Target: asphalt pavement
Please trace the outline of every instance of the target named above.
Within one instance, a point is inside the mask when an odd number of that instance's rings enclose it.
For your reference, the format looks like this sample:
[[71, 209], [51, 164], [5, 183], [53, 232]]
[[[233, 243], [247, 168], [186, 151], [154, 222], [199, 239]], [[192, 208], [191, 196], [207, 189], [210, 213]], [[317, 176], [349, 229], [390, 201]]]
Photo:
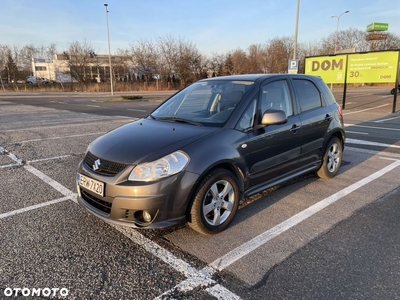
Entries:
[[169, 94], [144, 95], [157, 101], [119, 102], [105, 94], [0, 94], [0, 290], [0, 299], [364, 299], [400, 299], [399, 231], [400, 167], [400, 114], [390, 112], [391, 98], [384, 89], [366, 88], [349, 90], [345, 113], [347, 138], [343, 167], [336, 178], [326, 181], [309, 174], [245, 200], [232, 226], [220, 234], [209, 237], [199, 235], [186, 226], [159, 230], [138, 230], [106, 224], [88, 213], [76, 204], [76, 169], [90, 141], [106, 132], [151, 112]]

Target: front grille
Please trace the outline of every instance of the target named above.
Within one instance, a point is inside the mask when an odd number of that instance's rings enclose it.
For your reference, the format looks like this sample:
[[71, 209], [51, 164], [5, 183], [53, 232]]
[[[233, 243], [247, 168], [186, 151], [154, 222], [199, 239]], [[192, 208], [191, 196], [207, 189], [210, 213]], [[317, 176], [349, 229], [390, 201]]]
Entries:
[[[88, 151], [84, 159], [84, 162], [86, 165], [88, 167], [96, 173], [108, 176], [112, 176], [117, 174], [123, 170], [128, 166], [127, 164], [119, 163], [106, 160], [98, 157], [89, 152]], [[94, 166], [96, 162], [96, 161], [100, 160], [100, 164], [97, 164], [98, 169], [94, 170]]]
[[112, 203], [104, 201], [88, 193], [81, 189], [81, 195], [84, 200], [92, 206], [110, 215]]

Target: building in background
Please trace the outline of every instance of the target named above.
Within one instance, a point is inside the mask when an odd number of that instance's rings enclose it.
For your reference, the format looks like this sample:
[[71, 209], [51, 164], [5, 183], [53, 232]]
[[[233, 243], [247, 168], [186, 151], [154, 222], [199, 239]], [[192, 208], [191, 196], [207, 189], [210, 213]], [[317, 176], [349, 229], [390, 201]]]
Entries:
[[[52, 81], [61, 83], [78, 82], [97, 82], [97, 83], [110, 81], [110, 74], [109, 59], [108, 55], [98, 55], [93, 52], [90, 53], [85, 55], [70, 55], [66, 53], [56, 54], [53, 60], [38, 58], [32, 59], [32, 74], [37, 77], [46, 78]], [[113, 72], [113, 78], [117, 81], [127, 81], [136, 80], [138, 74], [137, 69], [134, 64], [131, 57], [127, 56], [112, 56], [111, 61]]]

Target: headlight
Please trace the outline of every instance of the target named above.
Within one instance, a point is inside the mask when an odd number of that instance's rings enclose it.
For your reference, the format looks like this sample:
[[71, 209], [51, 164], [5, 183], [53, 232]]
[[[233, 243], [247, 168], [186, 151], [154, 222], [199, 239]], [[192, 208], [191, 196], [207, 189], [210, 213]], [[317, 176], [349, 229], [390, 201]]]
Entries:
[[135, 167], [132, 171], [128, 179], [128, 180], [133, 181], [153, 181], [173, 175], [182, 171], [186, 166], [189, 161], [189, 158], [187, 154], [181, 151], [176, 151], [157, 160], [152, 162], [140, 164]]

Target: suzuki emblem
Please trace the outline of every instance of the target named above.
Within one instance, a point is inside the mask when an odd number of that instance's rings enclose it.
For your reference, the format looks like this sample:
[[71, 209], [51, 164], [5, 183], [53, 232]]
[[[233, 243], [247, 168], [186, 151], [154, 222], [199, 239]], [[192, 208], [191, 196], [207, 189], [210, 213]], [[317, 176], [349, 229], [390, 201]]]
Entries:
[[98, 170], [100, 165], [101, 165], [100, 159], [99, 159], [95, 161], [93, 166], [93, 170], [95, 171]]

